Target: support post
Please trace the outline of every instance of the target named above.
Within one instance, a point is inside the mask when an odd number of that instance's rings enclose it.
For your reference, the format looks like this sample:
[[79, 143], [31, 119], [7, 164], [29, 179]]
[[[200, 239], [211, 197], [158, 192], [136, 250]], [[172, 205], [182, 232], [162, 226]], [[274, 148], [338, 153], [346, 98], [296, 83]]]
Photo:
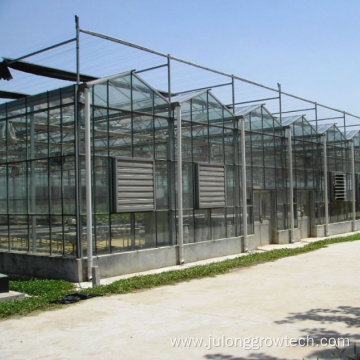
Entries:
[[184, 263], [184, 258], [183, 251], [184, 253], [183, 234], [183, 205], [182, 182], [182, 128], [181, 109], [181, 105], [176, 103], [177, 134], [177, 174], [178, 196], [178, 235], [179, 257], [179, 263], [180, 265]]
[[74, 134], [75, 148], [75, 193], [76, 215], [76, 232], [77, 236], [76, 245], [76, 257], [81, 258], [83, 254], [82, 247], [82, 228], [80, 212], [81, 210], [81, 177], [80, 170], [79, 147], [80, 124], [79, 93], [80, 74], [79, 53], [79, 36], [80, 32], [79, 25], [79, 18], [75, 15], [76, 41], [76, 66], [77, 80], [75, 86], [75, 95], [74, 118], [74, 124], [75, 130]]
[[86, 234], [87, 242], [87, 249], [88, 271], [88, 280], [92, 279], [93, 248], [92, 243], [92, 180], [91, 157], [91, 133], [90, 110], [90, 97], [89, 88], [85, 87], [84, 91], [85, 101], [84, 116], [85, 114], [85, 154], [86, 176], [86, 210], [87, 230]]
[[30, 185], [31, 183], [30, 194], [31, 199], [30, 202], [30, 210], [32, 215], [31, 226], [31, 251], [35, 253], [37, 249], [36, 239], [37, 235], [36, 230], [36, 226], [37, 220], [35, 215], [36, 211], [36, 184], [35, 165], [34, 161], [35, 157], [35, 132], [34, 115], [33, 110], [34, 112], [34, 107], [30, 105], [30, 113], [31, 111], [30, 120], [30, 154], [31, 164], [30, 168], [31, 170]]
[[248, 215], [247, 212], [247, 188], [246, 165], [246, 158], [245, 135], [245, 119], [241, 117], [240, 121], [241, 133], [241, 153], [242, 175], [242, 187], [243, 219], [243, 229], [244, 235], [243, 233], [244, 243], [244, 252], [248, 252], [249, 250], [247, 235], [248, 231], [247, 220]]
[[353, 140], [350, 142], [351, 146], [350, 150], [351, 152], [350, 158], [351, 164], [351, 173], [352, 193], [352, 231], [356, 231], [356, 188], [355, 169], [355, 157], [354, 142]]
[[325, 236], [329, 236], [329, 223], [328, 202], [328, 180], [327, 159], [327, 144], [326, 131], [323, 135], [323, 161], [324, 181], [324, 196], [325, 216]]
[[293, 170], [292, 149], [292, 139], [291, 128], [289, 127], [287, 128], [286, 128], [288, 143], [288, 164], [289, 186], [289, 193], [290, 215], [290, 243], [294, 242], [294, 210], [294, 201], [293, 180]]

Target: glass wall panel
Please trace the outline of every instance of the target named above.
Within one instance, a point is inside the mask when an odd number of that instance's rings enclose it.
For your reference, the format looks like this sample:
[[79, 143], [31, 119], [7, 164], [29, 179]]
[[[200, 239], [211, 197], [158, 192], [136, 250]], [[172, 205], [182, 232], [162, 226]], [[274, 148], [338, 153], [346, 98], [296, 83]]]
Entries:
[[173, 244], [173, 240], [174, 238], [171, 229], [170, 225], [171, 223], [171, 217], [172, 215], [168, 212], [163, 211], [165, 212], [158, 212], [156, 213], [157, 235], [157, 247], [168, 246]]
[[136, 250], [154, 247], [156, 247], [156, 236], [155, 232], [156, 228], [155, 223], [155, 214], [152, 212], [145, 212], [141, 213], [135, 213], [135, 248]]
[[133, 237], [132, 230], [130, 213], [124, 213], [120, 214], [111, 214], [111, 252], [115, 253], [119, 252], [130, 251], [132, 248]]
[[206, 241], [211, 239], [210, 214], [210, 210], [208, 209], [203, 209], [199, 210], [195, 210], [194, 212], [195, 226], [195, 242]]
[[1, 165], [0, 168], [0, 214], [8, 214], [8, 175], [7, 166], [5, 165]]
[[[9, 230], [10, 250], [21, 251], [28, 251], [29, 247], [29, 235], [31, 236], [33, 232], [29, 234], [28, 221], [28, 217], [23, 215], [13, 215], [9, 217]], [[31, 247], [36, 249], [36, 237], [34, 237], [34, 241], [32, 243], [33, 247]]]
[[[9, 162], [14, 161], [21, 161], [26, 160], [27, 154], [26, 148], [28, 131], [27, 126], [26, 116], [9, 119], [7, 122], [7, 126], [3, 125], [2, 132], [2, 139], [6, 138], [7, 142], [7, 159]], [[33, 143], [33, 150], [35, 153], [35, 146]], [[41, 149], [42, 145], [40, 142], [39, 146]]]
[[154, 158], [154, 135], [153, 118], [149, 116], [133, 116], [133, 127], [132, 131], [133, 141], [133, 156], [139, 158]]
[[9, 217], [6, 215], [0, 215], [0, 249], [7, 250], [11, 249], [10, 248], [9, 229]]
[[182, 168], [183, 174], [183, 207], [184, 209], [193, 208], [194, 206], [194, 172], [193, 165], [190, 163], [183, 163], [183, 170]]
[[192, 127], [192, 141], [193, 161], [196, 162], [208, 162], [209, 160], [209, 150], [208, 127], [207, 125], [193, 124]]
[[96, 249], [95, 247], [95, 252], [97, 255], [106, 254], [110, 253], [110, 225], [109, 220], [110, 222], [109, 215], [107, 214], [105, 215], [103, 214], [99, 215], [95, 215], [95, 224], [94, 228], [95, 236], [95, 243]]
[[168, 185], [169, 181], [168, 166], [167, 162], [157, 161], [155, 167], [155, 176], [156, 198], [156, 209], [165, 209], [169, 208], [169, 192]]
[[121, 112], [111, 110], [109, 113], [109, 156], [115, 156], [132, 157], [132, 124], [131, 115]]
[[221, 239], [226, 237], [226, 229], [225, 214], [225, 210], [223, 209], [212, 209], [211, 212], [211, 218], [212, 238], [213, 240], [217, 239]]
[[74, 113], [74, 105], [69, 105], [67, 106], [63, 106], [61, 116], [62, 114], [61, 139], [62, 155], [71, 154], [72, 156], [75, 152], [75, 140]]
[[155, 158], [158, 159], [165, 160], [169, 158], [170, 154], [170, 150], [174, 143], [174, 139], [172, 134], [169, 128], [170, 124], [168, 119], [159, 118], [155, 118], [154, 122], [155, 130]]
[[9, 164], [8, 169], [9, 178], [8, 181], [9, 207], [9, 214], [26, 214], [28, 209], [27, 204], [27, 184], [26, 163], [15, 163], [13, 164]]
[[129, 110], [129, 112], [132, 108], [131, 99], [131, 77], [132, 76], [129, 75], [116, 78], [108, 81], [108, 89], [109, 107], [115, 107], [120, 109]]
[[76, 206], [75, 201], [76, 197], [75, 190], [75, 157], [68, 156], [63, 167], [63, 175], [62, 173], [63, 179], [63, 212], [67, 215], [71, 215], [75, 216], [76, 212]]
[[[193, 210], [184, 210], [183, 213], [183, 240], [185, 244], [194, 242], [194, 219]], [[178, 221], [176, 221], [176, 224], [178, 224]], [[196, 239], [195, 237], [195, 241], [199, 241]], [[177, 233], [178, 235], [178, 230]]]
[[209, 126], [209, 147], [210, 163], [214, 163], [223, 164], [224, 162], [224, 136], [223, 129], [218, 127], [211, 126], [210, 128]]

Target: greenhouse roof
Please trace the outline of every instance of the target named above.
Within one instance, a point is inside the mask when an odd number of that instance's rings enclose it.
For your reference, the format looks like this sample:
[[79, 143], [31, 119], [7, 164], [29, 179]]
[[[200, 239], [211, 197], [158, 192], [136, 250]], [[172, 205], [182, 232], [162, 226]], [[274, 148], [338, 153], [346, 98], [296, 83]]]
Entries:
[[353, 130], [346, 133], [346, 139], [349, 140], [353, 139], [354, 137], [360, 133], [360, 130]]
[[318, 134], [323, 134], [327, 131], [332, 127], [335, 126], [335, 123], [330, 123], [332, 124], [325, 124], [318, 126], [317, 130]]
[[211, 89], [204, 89], [206, 90], [188, 92], [183, 94], [177, 95], [171, 98], [171, 103], [173, 104], [180, 103], [180, 104], [188, 101], [205, 93], [209, 91]]
[[264, 105], [260, 104], [256, 104], [258, 105], [252, 105], [241, 107], [236, 107], [234, 112], [235, 116], [243, 116], [262, 107]]
[[302, 119], [303, 115], [292, 115], [294, 116], [282, 117], [281, 120], [281, 124], [284, 126], [288, 126], [292, 124], [297, 121], [297, 120]]

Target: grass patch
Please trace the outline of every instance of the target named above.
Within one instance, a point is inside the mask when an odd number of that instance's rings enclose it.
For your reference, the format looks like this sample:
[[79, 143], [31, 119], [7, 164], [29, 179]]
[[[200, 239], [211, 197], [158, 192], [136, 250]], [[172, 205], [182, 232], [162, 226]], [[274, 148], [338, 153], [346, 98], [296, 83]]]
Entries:
[[[355, 234], [348, 237], [331, 238], [310, 243], [302, 247], [290, 249], [277, 249], [265, 252], [253, 253], [233, 259], [205, 265], [201, 265], [179, 270], [168, 271], [158, 274], [144, 275], [136, 276], [126, 279], [116, 281], [108, 285], [103, 285], [95, 288], [79, 291], [85, 294], [90, 293], [103, 296], [115, 294], [123, 294], [160, 286], [173, 285], [181, 282], [224, 274], [234, 269], [251, 266], [291, 256], [302, 254], [324, 248], [331, 244], [355, 241], [360, 240], [360, 234]], [[0, 302], [0, 319], [4, 319], [14, 315], [21, 316], [26, 315], [38, 310], [49, 310], [63, 306], [53, 302], [60, 299], [65, 295], [74, 291], [74, 284], [60, 280], [44, 280], [10, 276], [10, 290], [26, 293], [32, 297], [21, 300], [15, 301]]]

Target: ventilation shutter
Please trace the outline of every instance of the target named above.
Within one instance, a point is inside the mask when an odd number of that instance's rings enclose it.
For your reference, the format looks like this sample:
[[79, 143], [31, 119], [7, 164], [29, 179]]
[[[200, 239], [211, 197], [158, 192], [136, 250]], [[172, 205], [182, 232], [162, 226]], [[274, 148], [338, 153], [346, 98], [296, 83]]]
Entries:
[[155, 210], [154, 193], [154, 166], [153, 162], [135, 161], [133, 160], [129, 161], [117, 158], [115, 160], [115, 212], [126, 212], [149, 211]]
[[346, 175], [343, 173], [334, 173], [333, 178], [334, 192], [335, 200], [346, 200]]
[[197, 167], [197, 202], [198, 208], [212, 208], [225, 207], [225, 170], [224, 166], [214, 166], [198, 164]]

